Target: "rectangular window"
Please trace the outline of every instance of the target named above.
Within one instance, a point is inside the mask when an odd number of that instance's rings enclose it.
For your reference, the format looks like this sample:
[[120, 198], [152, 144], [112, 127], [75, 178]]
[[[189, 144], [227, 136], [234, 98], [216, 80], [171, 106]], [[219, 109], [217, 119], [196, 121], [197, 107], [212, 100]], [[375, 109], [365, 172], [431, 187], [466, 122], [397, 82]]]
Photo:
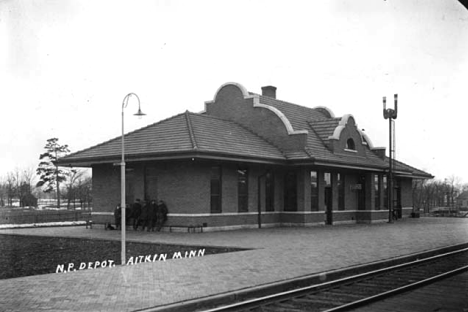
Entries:
[[318, 176], [317, 171], [312, 171], [310, 172], [311, 184], [311, 211], [317, 211], [319, 210], [318, 201]]
[[380, 180], [380, 175], [376, 174], [374, 176], [374, 181], [375, 197], [374, 195], [375, 201], [375, 210], [379, 210], [380, 208], [380, 198], [381, 200], [380, 193], [381, 188], [380, 184], [381, 178]]
[[221, 167], [217, 166], [211, 168], [211, 183], [210, 181], [211, 187], [210, 185], [211, 193], [211, 213], [220, 213], [221, 211]]
[[345, 210], [345, 186], [344, 188], [345, 183], [344, 179], [344, 175], [343, 175], [339, 173], [337, 175], [338, 199], [338, 210]]
[[385, 209], [388, 209], [388, 192], [387, 181], [387, 177], [385, 174], [382, 178], [383, 189], [384, 195], [384, 201], [383, 205]]
[[284, 211], [297, 211], [297, 179], [296, 172], [292, 171], [289, 171], [291, 172], [286, 173], [285, 177], [284, 190]]
[[331, 174], [330, 172], [326, 172], [325, 171], [324, 176], [325, 187], [331, 187]]
[[265, 210], [268, 211], [274, 211], [274, 176], [272, 173], [268, 172], [266, 175], [265, 184]]
[[241, 212], [247, 212], [248, 210], [248, 170], [246, 169], [239, 169], [237, 170], [238, 176], [238, 211]]

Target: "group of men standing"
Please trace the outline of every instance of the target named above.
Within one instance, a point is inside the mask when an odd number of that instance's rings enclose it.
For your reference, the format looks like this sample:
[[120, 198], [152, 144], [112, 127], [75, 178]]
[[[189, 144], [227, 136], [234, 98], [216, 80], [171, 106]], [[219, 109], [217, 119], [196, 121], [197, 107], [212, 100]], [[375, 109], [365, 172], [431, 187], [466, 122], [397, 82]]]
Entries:
[[[160, 200], [156, 203], [156, 201], [154, 200], [143, 202], [140, 201], [140, 199], [136, 199], [132, 206], [127, 205], [126, 210], [126, 224], [132, 224], [134, 230], [138, 230], [141, 225], [143, 231], [147, 228], [147, 231], [160, 231], [162, 227], [167, 220], [168, 209], [164, 201]], [[115, 208], [114, 213], [116, 228], [119, 229], [121, 224], [121, 207], [119, 203]]]

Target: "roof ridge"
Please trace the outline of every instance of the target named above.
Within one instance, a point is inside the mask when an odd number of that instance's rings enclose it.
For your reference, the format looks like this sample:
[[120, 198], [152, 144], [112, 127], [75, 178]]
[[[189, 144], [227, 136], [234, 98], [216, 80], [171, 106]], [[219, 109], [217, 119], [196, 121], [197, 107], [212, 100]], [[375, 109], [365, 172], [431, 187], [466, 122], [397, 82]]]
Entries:
[[322, 122], [337, 121], [342, 119], [342, 117], [334, 117], [328, 118], [326, 117], [322, 119], [316, 119], [312, 121], [315, 122]]
[[314, 108], [305, 106], [303, 105], [298, 104], [286, 101], [275, 98], [273, 98], [259, 94], [253, 93], [251, 94], [257, 95], [262, 98], [267, 98], [276, 101], [284, 103], [291, 105], [293, 105], [301, 108], [310, 110], [316, 112], [317, 112], [323, 115], [322, 113]]
[[[138, 132], [164, 122], [175, 118], [180, 116], [185, 113], [181, 113], [176, 115], [175, 115], [159, 121], [134, 130], [125, 134], [124, 133], [124, 138], [131, 134]], [[108, 140], [103, 142], [84, 149], [75, 152], [67, 155], [67, 156], [61, 158], [61, 159], [65, 159], [67, 158], [94, 148], [110, 143], [110, 142], [118, 140], [122, 138], [122, 135], [118, 135], [120, 136]]]
[[193, 149], [195, 150], [199, 149], [198, 148], [193, 128], [192, 122], [190, 116], [190, 112], [187, 110], [186, 109], [185, 115], [190, 137], [192, 144]]

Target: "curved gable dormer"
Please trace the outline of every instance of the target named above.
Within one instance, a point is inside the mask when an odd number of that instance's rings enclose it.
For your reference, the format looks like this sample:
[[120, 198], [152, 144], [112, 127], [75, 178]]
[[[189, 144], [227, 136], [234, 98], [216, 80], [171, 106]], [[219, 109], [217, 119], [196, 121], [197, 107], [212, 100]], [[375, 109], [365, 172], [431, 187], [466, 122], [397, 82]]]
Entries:
[[326, 117], [324, 118], [335, 118], [335, 116], [333, 112], [328, 107], [322, 106], [316, 106], [318, 107], [314, 107], [313, 109], [320, 112], [321, 113]]
[[334, 130], [333, 134], [328, 138], [330, 142], [330, 146], [332, 150], [335, 154], [341, 154], [348, 155], [361, 156], [365, 157], [365, 146], [367, 144], [361, 132], [358, 128], [352, 115], [348, 114], [342, 117], [337, 126]]
[[237, 83], [226, 83], [219, 88], [216, 92], [213, 100], [205, 102], [205, 113], [214, 116], [233, 121], [241, 125], [271, 142], [282, 150], [303, 150], [306, 144], [308, 131], [304, 130], [294, 130], [290, 121], [279, 109], [266, 104], [260, 103], [259, 95], [250, 93], [241, 85]]

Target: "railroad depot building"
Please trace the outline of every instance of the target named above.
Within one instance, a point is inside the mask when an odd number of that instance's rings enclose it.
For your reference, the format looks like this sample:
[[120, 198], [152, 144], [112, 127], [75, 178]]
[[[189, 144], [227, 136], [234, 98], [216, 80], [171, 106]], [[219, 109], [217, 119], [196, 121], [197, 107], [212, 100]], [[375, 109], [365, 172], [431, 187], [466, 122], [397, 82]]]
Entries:
[[[302, 226], [323, 224], [366, 223], [388, 220], [387, 195], [387, 173], [389, 165], [384, 148], [374, 147], [368, 136], [359, 129], [352, 114], [336, 118], [331, 110], [324, 107], [308, 108], [276, 99], [276, 88], [271, 86], [263, 87], [261, 95], [249, 92], [239, 83], [227, 83], [218, 88], [213, 100], [205, 103], [205, 111], [201, 113], [185, 112], [145, 127], [125, 135], [126, 179], [126, 201], [131, 204], [137, 197], [143, 200], [160, 199], [166, 201], [169, 211], [167, 225], [203, 225], [205, 230], [217, 230], [279, 226]], [[121, 137], [109, 141], [69, 155], [60, 160], [61, 166], [91, 167], [93, 182], [93, 220], [113, 222], [113, 210], [120, 201], [120, 167], [115, 165], [121, 159]], [[433, 178], [430, 174], [397, 161], [394, 165], [394, 201], [397, 212], [404, 217], [412, 213], [412, 180]]]

